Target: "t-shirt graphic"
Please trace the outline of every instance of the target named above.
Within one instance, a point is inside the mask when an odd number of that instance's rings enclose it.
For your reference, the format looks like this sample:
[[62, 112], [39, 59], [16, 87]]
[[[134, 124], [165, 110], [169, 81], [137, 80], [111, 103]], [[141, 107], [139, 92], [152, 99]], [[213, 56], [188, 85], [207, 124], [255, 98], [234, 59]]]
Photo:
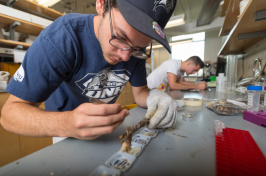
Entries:
[[121, 92], [125, 86], [130, 77], [130, 73], [125, 70], [126, 69], [118, 70], [110, 70], [110, 68], [107, 68], [97, 73], [89, 73], [82, 78], [81, 80], [76, 81], [77, 86], [83, 91], [82, 94], [83, 95], [89, 98], [95, 98], [100, 100], [106, 103], [110, 102], [114, 103], [113, 102], [112, 100], [116, 100], [116, 98]]

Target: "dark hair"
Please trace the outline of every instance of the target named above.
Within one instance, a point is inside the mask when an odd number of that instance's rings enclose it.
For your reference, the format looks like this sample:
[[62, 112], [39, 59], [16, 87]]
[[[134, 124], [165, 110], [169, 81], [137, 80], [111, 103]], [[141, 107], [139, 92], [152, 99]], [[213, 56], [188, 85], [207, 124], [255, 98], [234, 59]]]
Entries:
[[204, 63], [201, 59], [200, 57], [196, 56], [192, 56], [186, 60], [192, 63], [197, 66], [198, 65], [200, 65], [200, 68], [203, 68], [205, 64]]
[[[105, 0], [104, 3], [104, 8], [103, 6], [104, 10], [103, 15], [104, 17], [105, 13], [109, 11], [108, 4], [108, 0]], [[115, 7], [113, 8], [118, 8], [117, 1], [115, 0], [109, 0], [110, 2], [110, 4], [111, 8]]]

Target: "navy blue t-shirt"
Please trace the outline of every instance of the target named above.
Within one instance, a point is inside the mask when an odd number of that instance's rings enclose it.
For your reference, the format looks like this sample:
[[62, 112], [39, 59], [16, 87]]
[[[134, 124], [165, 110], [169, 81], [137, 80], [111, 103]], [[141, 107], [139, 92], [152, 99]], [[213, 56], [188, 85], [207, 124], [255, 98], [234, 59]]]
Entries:
[[51, 111], [55, 111], [72, 110], [84, 102], [89, 102], [89, 98], [95, 98], [107, 103], [114, 103], [128, 81], [130, 81], [131, 85], [137, 87], [147, 85], [146, 79], [145, 60], [139, 59], [132, 57], [126, 62], [120, 62], [116, 65], [112, 65], [106, 62], [103, 56], [100, 44], [95, 35], [93, 24], [93, 17], [96, 15], [68, 14], [59, 18], [45, 29], [41, 33], [33, 43], [31, 47], [28, 49], [22, 64], [13, 77], [7, 87], [8, 92], [24, 100], [32, 102], [41, 102], [45, 101], [45, 109]]

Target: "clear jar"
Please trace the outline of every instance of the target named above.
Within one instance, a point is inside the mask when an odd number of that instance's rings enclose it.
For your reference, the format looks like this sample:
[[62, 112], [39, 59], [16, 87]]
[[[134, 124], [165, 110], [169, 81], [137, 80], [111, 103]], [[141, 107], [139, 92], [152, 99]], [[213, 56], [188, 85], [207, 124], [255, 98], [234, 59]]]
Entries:
[[247, 86], [248, 94], [248, 110], [250, 111], [257, 112], [259, 111], [260, 99], [260, 93], [262, 90], [262, 86]]

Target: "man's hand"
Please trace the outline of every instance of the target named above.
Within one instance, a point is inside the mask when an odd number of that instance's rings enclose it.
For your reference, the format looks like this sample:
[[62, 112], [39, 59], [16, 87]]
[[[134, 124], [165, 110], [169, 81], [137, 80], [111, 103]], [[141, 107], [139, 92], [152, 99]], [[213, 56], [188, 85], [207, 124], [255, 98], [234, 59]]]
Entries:
[[100, 104], [84, 103], [78, 107], [74, 110], [69, 113], [68, 122], [64, 124], [67, 125], [66, 132], [68, 137], [72, 137], [85, 140], [90, 140], [95, 139], [100, 136], [106, 134], [113, 132], [124, 120], [129, 113], [127, 109], [122, 109], [121, 105], [117, 104]]
[[152, 89], [154, 90], [151, 90], [147, 99], [147, 103], [148, 109], [147, 108], [146, 118], [151, 118], [149, 123], [148, 128], [152, 129], [155, 128], [167, 128], [172, 126], [175, 122], [177, 114], [177, 105], [171, 97], [165, 93], [157, 89]]
[[207, 89], [207, 85], [206, 82], [201, 82], [196, 85], [196, 89], [198, 89], [202, 90]]

